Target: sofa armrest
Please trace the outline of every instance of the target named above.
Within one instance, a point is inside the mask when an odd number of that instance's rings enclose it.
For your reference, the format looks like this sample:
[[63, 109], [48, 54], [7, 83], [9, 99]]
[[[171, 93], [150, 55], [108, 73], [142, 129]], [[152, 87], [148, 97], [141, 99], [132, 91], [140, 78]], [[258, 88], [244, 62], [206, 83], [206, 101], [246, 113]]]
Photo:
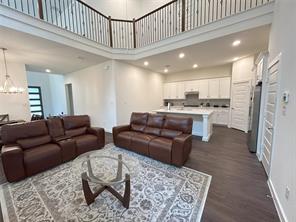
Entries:
[[3, 146], [1, 151], [1, 155], [4, 172], [8, 181], [13, 182], [21, 180], [25, 178], [26, 177], [24, 164], [23, 155], [23, 151], [20, 146], [14, 145], [12, 146]]
[[93, 135], [97, 136], [100, 146], [100, 147], [104, 147], [105, 145], [105, 130], [103, 128], [95, 127], [89, 127], [87, 130], [88, 133]]
[[192, 135], [190, 134], [181, 134], [173, 139], [172, 150], [172, 164], [173, 164], [180, 167], [184, 165], [184, 164], [187, 160], [191, 151], [192, 145]]
[[113, 136], [113, 140], [114, 140], [116, 139], [118, 134], [124, 131], [129, 131], [130, 129], [130, 125], [123, 125], [119, 126], [113, 127], [112, 132]]

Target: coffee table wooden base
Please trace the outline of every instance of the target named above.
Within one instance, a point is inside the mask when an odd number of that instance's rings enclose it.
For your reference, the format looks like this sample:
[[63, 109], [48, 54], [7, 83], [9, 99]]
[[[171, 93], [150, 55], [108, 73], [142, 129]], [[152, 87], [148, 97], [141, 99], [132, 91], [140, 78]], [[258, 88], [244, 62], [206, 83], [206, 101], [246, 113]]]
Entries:
[[110, 186], [104, 186], [94, 193], [91, 190], [88, 182], [86, 179], [82, 178], [82, 182], [85, 199], [87, 204], [89, 205], [94, 202], [95, 198], [101, 193], [105, 190], [109, 191], [112, 194], [120, 201], [121, 201], [124, 207], [128, 209], [129, 208], [130, 198], [130, 176], [128, 175], [126, 175], [125, 182], [125, 189], [124, 194], [123, 196]]

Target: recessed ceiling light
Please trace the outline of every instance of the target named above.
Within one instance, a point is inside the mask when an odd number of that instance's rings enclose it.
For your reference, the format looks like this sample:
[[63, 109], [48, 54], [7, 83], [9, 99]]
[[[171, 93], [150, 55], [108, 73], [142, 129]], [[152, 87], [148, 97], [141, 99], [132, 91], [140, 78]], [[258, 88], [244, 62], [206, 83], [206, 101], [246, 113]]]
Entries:
[[146, 60], [144, 63], [145, 66], [148, 66], [149, 64], [148, 60], [147, 62]]
[[197, 68], [198, 66], [198, 64], [194, 64], [193, 67], [193, 68]]
[[164, 71], [164, 73], [168, 73], [168, 68], [165, 68]]
[[236, 57], [232, 59], [234, 60], [232, 61], [237, 61], [239, 58], [240, 57]]
[[184, 53], [180, 53], [179, 56], [179, 58], [184, 58], [185, 56], [185, 54]]
[[45, 72], [50, 73], [52, 71], [49, 69], [45, 69]]
[[241, 41], [240, 40], [236, 40], [232, 43], [232, 47], [233, 45], [234, 47], [240, 45]]

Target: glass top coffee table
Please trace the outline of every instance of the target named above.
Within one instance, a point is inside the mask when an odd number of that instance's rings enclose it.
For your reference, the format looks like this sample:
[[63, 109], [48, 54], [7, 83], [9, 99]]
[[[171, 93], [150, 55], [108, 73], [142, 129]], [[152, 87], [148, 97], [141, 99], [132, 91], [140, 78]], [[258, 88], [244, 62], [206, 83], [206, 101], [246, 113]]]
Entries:
[[[124, 162], [121, 153], [116, 156], [109, 156], [103, 152], [97, 151], [92, 151], [87, 153], [83, 154], [76, 158], [73, 162], [73, 167], [75, 171], [80, 173], [82, 181], [82, 186], [86, 202], [89, 205], [94, 202], [95, 198], [104, 191], [107, 190], [117, 198], [122, 203], [125, 208], [129, 208], [130, 196], [130, 169], [128, 165]], [[111, 186], [115, 185], [120, 184], [125, 182], [125, 188], [123, 196]], [[93, 192], [90, 186], [90, 184], [95, 186], [95, 191]]]

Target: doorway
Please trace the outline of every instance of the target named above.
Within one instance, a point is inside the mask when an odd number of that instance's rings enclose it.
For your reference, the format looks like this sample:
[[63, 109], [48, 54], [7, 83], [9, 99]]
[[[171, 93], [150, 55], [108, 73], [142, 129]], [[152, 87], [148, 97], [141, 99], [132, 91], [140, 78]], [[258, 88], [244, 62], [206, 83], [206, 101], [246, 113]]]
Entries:
[[241, 130], [247, 133], [249, 129], [249, 116], [250, 104], [251, 86], [251, 82], [249, 81], [244, 81], [242, 82], [237, 82], [233, 83], [232, 96], [231, 120], [231, 127], [237, 129]]
[[72, 84], [65, 84], [66, 98], [67, 107], [67, 111], [68, 115], [74, 115], [74, 110], [73, 99]]
[[269, 64], [268, 71], [267, 80], [266, 101], [264, 113], [264, 120], [262, 146], [262, 163], [267, 174], [268, 176], [270, 172], [272, 150], [273, 146], [274, 130], [275, 118], [277, 99], [278, 83], [279, 61], [280, 61], [279, 57]]

